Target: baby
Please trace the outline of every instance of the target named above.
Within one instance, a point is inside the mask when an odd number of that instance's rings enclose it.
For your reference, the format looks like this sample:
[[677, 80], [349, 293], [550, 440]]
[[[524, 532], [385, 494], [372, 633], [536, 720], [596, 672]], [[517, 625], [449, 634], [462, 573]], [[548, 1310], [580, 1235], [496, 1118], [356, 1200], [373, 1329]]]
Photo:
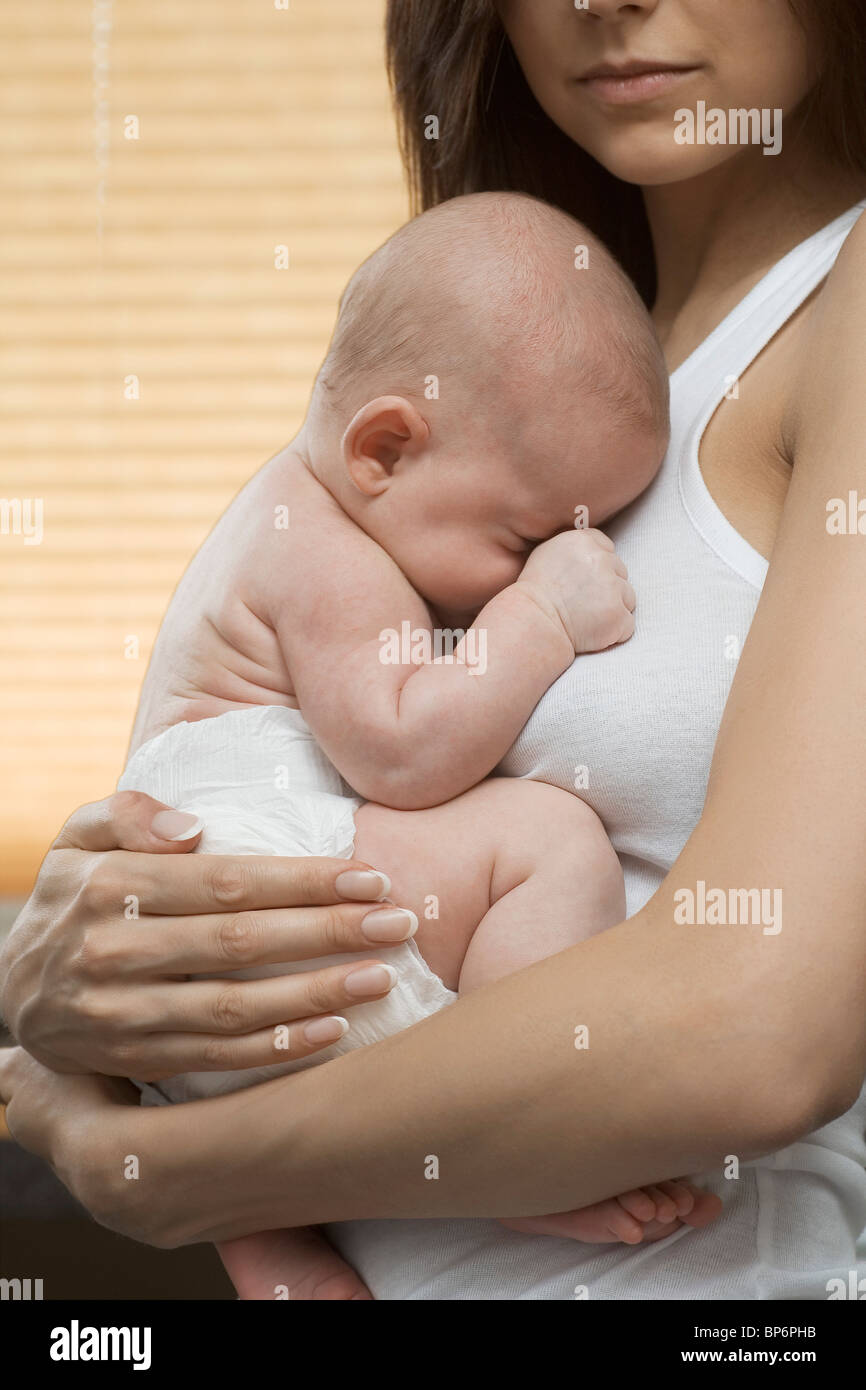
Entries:
[[[667, 371], [648, 317], [631, 286], [600, 244], [566, 214], [526, 196], [490, 193], [454, 199], [403, 226], [352, 276], [301, 433], [243, 489], [191, 563], [163, 624], [146, 678], [130, 762], [120, 782], [201, 818], [204, 853], [355, 856], [388, 871], [379, 906], [365, 922], [376, 954], [288, 962], [237, 974], [256, 978], [360, 961], [347, 986], [362, 1002], [343, 1018], [320, 1017], [305, 1029], [282, 1026], [283, 988], [262, 980], [254, 1017], [239, 1026], [266, 1066], [174, 1077], [148, 1090], [151, 1102], [191, 1100], [325, 1060], [414, 1024], [469, 991], [617, 924], [626, 914], [621, 868], [599, 820], [583, 801], [547, 784], [489, 777], [546, 690], [578, 656], [628, 640], [636, 598], [611, 542], [595, 528], [638, 496], [654, 477], [667, 447]], [[308, 1231], [232, 1242], [228, 1268], [247, 1295], [253, 1267], [268, 1298], [277, 1282], [298, 1295], [331, 1279], [332, 1297], [359, 1297], [357, 1280], [323, 1238]], [[648, 1222], [688, 1218], [697, 1199], [690, 1184], [672, 1183], [563, 1215], [509, 1224], [589, 1241], [641, 1241]]]

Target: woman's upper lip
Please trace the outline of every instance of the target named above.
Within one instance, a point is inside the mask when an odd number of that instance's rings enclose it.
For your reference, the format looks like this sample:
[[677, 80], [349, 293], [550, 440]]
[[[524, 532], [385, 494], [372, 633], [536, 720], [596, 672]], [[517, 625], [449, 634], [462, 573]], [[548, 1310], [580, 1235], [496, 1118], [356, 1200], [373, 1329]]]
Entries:
[[650, 73], [674, 71], [686, 71], [692, 68], [692, 64], [675, 63], [663, 60], [635, 60], [625, 63], [602, 63], [589, 68], [578, 80], [584, 81], [596, 78], [618, 78], [623, 79]]

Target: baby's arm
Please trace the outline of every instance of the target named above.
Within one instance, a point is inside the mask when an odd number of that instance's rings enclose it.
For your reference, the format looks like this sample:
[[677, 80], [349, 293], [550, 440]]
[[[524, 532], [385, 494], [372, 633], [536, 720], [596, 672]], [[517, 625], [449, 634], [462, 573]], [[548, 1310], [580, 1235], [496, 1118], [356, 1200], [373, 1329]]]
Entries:
[[631, 635], [633, 596], [611, 542], [597, 531], [576, 531], [555, 537], [532, 553], [517, 582], [502, 590], [483, 608], [451, 659], [414, 663], [403, 648], [407, 641], [417, 651], [434, 636], [430, 611], [385, 551], [357, 528], [345, 526], [331, 548], [321, 535], [295, 538], [284, 562], [266, 566], [271, 579], [265, 616], [276, 631], [297, 698], [319, 743], [352, 787], [362, 796], [400, 810], [438, 805], [476, 784], [491, 772], [516, 737], [540, 697], [581, 651], [600, 650]]

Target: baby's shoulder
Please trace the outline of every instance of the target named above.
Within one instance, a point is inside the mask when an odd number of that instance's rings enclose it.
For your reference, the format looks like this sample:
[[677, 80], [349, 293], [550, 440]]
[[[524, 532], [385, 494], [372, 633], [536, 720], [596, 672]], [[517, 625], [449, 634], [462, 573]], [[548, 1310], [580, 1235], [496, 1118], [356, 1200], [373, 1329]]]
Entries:
[[267, 620], [276, 612], [285, 616], [287, 606], [301, 609], [337, 598], [366, 578], [370, 579], [385, 555], [291, 451], [291, 446], [268, 463], [240, 494], [225, 517], [230, 523], [229, 545], [235, 557], [234, 569], [238, 588]]

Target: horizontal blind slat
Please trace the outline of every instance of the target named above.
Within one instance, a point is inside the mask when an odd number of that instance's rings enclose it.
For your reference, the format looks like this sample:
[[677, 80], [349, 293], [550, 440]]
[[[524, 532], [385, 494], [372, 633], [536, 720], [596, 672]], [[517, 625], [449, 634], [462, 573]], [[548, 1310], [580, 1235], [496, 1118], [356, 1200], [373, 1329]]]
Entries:
[[[289, 9], [225, 0], [113, 0], [107, 43], [107, 125], [94, 126], [92, 5], [81, 0], [0, 7], [0, 187], [5, 211], [0, 270], [0, 499], [42, 498], [45, 528], [41, 544], [28, 547], [22, 534], [0, 534], [0, 754], [4, 788], [0, 893], [25, 892], [51, 838], [74, 805], [109, 794], [122, 767], [140, 683], [167, 601], [196, 548], [245, 479], [296, 432], [333, 326], [338, 298], [351, 271], [408, 215], [383, 64], [383, 0], [291, 0]], [[139, 140], [124, 140], [123, 117], [139, 117]], [[289, 247], [289, 270], [274, 268], [276, 245]], [[139, 377], [140, 400], [123, 397], [129, 375]], [[139, 639], [137, 660], [124, 655], [130, 634]]]

